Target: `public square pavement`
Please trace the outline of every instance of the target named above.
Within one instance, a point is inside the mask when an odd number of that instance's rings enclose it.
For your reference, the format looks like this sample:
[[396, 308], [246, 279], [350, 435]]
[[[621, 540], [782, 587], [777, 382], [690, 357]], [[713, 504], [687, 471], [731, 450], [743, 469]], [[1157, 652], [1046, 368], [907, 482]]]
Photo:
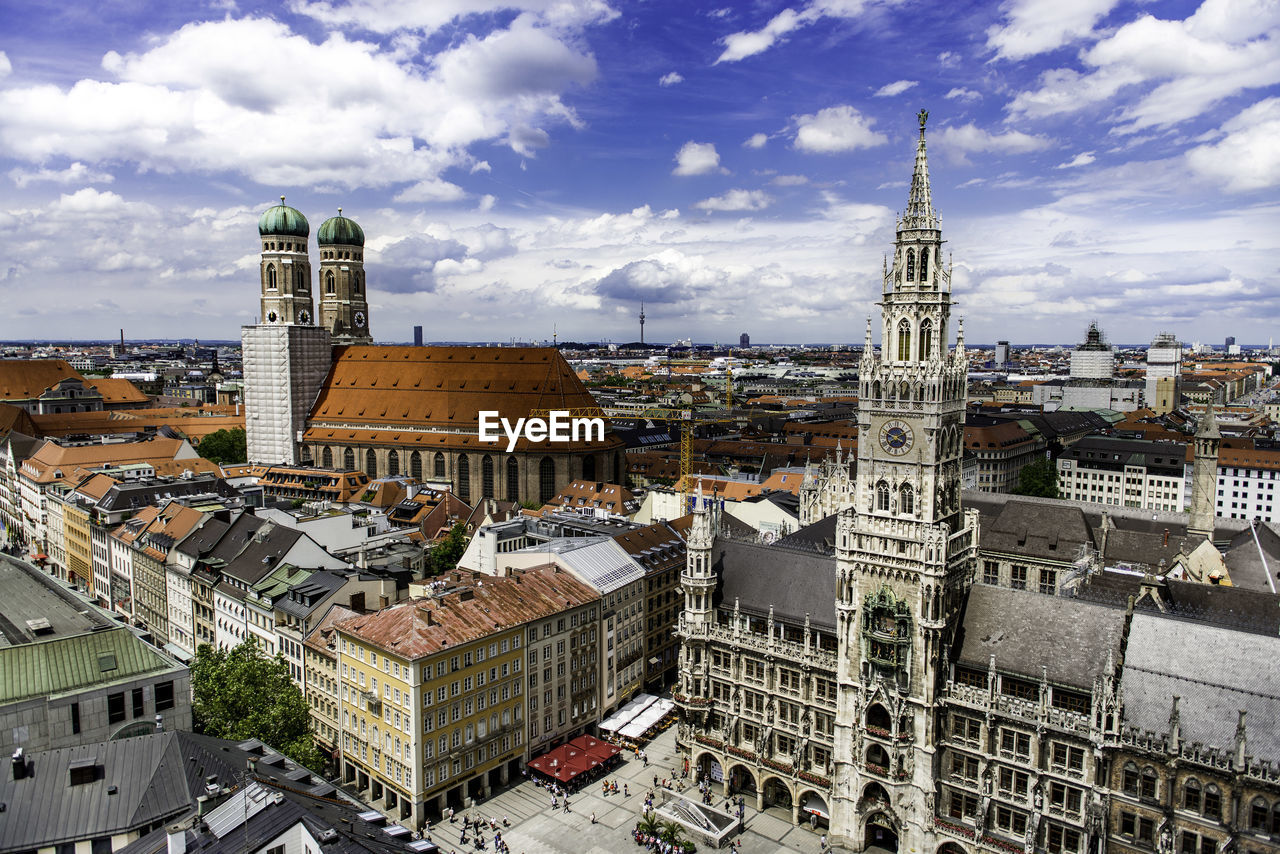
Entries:
[[[629, 754], [607, 779], [618, 783], [619, 794], [602, 796], [599, 780], [570, 796], [570, 811], [551, 810], [551, 794], [528, 779], [514, 783], [468, 811], [458, 811], [452, 824], [445, 820], [430, 826], [431, 839], [449, 854], [475, 854], [471, 833], [466, 844], [459, 844], [463, 816], [501, 821], [505, 815], [512, 824], [501, 833], [513, 854], [607, 854], [645, 851], [632, 840], [631, 832], [642, 813], [645, 793], [653, 787], [653, 777], [668, 778], [683, 765], [675, 749], [675, 727], [669, 728], [644, 747], [649, 760], [649, 767]], [[821, 829], [812, 831], [807, 824], [792, 826], [789, 811], [775, 808], [760, 812], [753, 808], [753, 798], [749, 797], [745, 812], [745, 830], [730, 839], [741, 838], [743, 854], [772, 854], [789, 851], [819, 854]], [[493, 832], [485, 828], [485, 852], [493, 852]], [[682, 790], [678, 785], [675, 790], [698, 797], [690, 778]], [[624, 782], [631, 793], [625, 798], [621, 792]], [[591, 824], [590, 817], [594, 811], [598, 823]], [[699, 853], [710, 850], [704, 845], [699, 846]]]

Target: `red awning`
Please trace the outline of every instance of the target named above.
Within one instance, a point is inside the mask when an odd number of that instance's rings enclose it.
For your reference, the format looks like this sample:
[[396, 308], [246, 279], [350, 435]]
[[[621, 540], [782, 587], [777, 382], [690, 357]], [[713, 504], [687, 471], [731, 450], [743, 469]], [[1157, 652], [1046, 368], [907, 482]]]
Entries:
[[529, 762], [528, 767], [563, 782], [568, 782], [580, 775], [600, 766], [621, 751], [616, 747], [588, 736], [582, 736], [573, 741], [560, 746]]
[[47, 560], [49, 555], [41, 553], [43, 554], [37, 554], [32, 556], [34, 560]]

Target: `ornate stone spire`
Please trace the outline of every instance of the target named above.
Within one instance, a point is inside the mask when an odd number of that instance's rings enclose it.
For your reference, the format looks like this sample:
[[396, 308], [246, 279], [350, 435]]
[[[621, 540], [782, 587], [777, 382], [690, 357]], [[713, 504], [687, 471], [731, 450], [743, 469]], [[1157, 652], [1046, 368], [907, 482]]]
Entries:
[[938, 229], [938, 219], [932, 207], [925, 136], [925, 127], [929, 113], [922, 108], [917, 115], [920, 133], [910, 191], [907, 209], [901, 221], [901, 227], [905, 229]]

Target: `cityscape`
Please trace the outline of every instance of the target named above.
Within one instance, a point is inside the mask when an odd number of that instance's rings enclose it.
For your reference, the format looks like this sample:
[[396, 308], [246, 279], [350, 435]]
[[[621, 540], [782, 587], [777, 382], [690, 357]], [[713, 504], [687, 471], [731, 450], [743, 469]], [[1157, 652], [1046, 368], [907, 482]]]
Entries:
[[7, 14], [0, 55], [7, 265], [0, 314], [0, 749], [0, 854], [185, 854], [865, 852], [899, 854], [1280, 854], [1280, 354], [1273, 345], [1280, 161], [1280, 5], [1222, 0], [1166, 4], [1007, 2], [954, 7], [874, 0], [692, 5], [522, 0], [297, 2], [285, 6], [120, 4]]

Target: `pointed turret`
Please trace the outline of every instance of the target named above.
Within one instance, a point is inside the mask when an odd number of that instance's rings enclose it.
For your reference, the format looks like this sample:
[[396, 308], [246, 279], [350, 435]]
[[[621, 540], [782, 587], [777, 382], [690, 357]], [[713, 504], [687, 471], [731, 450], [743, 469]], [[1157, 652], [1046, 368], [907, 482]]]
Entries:
[[932, 206], [925, 135], [925, 128], [929, 113], [922, 108], [917, 115], [919, 123], [919, 139], [907, 208], [902, 219], [902, 228], [913, 228], [938, 229], [938, 220]]
[[1213, 404], [1206, 405], [1205, 415], [1200, 419], [1193, 442], [1192, 496], [1187, 531], [1190, 537], [1212, 539], [1216, 514], [1217, 478], [1218, 462], [1221, 434], [1214, 417]]

